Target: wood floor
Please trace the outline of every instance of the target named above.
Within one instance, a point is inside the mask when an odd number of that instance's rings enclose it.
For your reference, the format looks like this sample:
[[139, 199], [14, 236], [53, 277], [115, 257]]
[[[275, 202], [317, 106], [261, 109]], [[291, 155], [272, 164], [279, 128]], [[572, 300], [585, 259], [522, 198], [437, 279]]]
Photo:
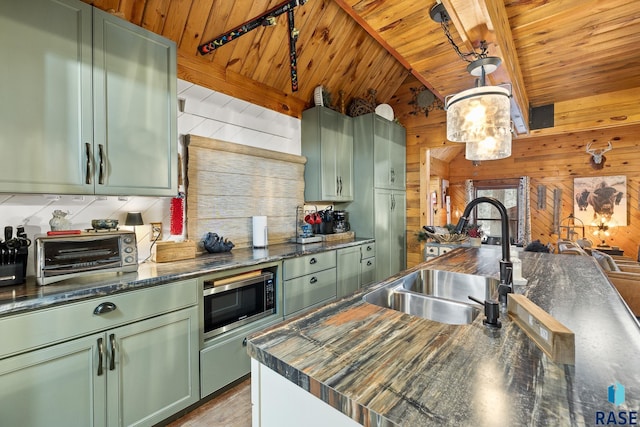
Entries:
[[251, 415], [250, 378], [247, 379], [178, 419], [167, 425], [169, 427], [251, 427]]

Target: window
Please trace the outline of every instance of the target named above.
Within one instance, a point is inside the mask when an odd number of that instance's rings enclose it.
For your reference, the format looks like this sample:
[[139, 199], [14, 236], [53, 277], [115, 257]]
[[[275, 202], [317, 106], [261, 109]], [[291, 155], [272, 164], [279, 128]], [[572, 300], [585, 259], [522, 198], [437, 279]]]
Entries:
[[[475, 197], [489, 197], [494, 198], [501, 202], [506, 208], [509, 219], [509, 234], [512, 243], [517, 235], [518, 225], [518, 184], [517, 181], [513, 183], [502, 183], [498, 184], [475, 182]], [[481, 225], [484, 240], [494, 240], [492, 238], [502, 239], [501, 218], [498, 209], [492, 205], [487, 203], [481, 203], [475, 207], [475, 222]]]

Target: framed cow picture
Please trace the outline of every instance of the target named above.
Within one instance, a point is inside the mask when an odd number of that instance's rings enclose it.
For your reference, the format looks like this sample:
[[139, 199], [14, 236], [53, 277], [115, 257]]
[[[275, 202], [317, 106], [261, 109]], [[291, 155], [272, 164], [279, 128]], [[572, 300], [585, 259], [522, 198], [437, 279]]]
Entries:
[[627, 181], [626, 176], [605, 176], [600, 177], [574, 178], [574, 216], [582, 221], [587, 226], [605, 221], [611, 225], [618, 226], [627, 226]]

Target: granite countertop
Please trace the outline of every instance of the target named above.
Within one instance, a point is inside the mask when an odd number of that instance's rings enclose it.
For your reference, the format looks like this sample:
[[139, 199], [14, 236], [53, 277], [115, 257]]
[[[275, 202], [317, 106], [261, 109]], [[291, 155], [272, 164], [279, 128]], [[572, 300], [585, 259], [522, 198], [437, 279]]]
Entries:
[[[502, 329], [492, 330], [482, 325], [482, 313], [470, 325], [452, 326], [419, 318], [363, 302], [362, 295], [393, 280], [377, 283], [356, 294], [256, 334], [249, 339], [248, 352], [254, 358], [361, 424], [381, 426], [429, 426], [433, 425], [508, 426], [595, 425], [597, 411], [638, 411], [640, 404], [640, 325], [591, 257], [521, 252], [523, 274], [529, 284], [515, 287], [515, 292], [525, 295], [575, 333], [575, 365], [556, 364], [544, 354], [513, 321], [501, 314]], [[414, 270], [425, 267], [498, 277], [499, 247], [460, 248], [400, 274], [396, 278]], [[616, 407], [607, 401], [608, 387], [617, 382], [626, 387], [626, 402]]]
[[300, 245], [292, 243], [271, 245], [264, 249], [244, 248], [221, 254], [206, 254], [198, 256], [195, 259], [164, 263], [147, 262], [140, 264], [137, 272], [120, 274], [112, 273], [93, 274], [80, 278], [70, 279], [39, 287], [32, 276], [22, 285], [0, 287], [0, 317], [82, 300], [167, 283], [173, 281], [189, 279], [212, 273], [287, 259], [325, 251], [369, 243], [373, 243], [375, 239], [359, 238], [351, 241], [340, 241]]

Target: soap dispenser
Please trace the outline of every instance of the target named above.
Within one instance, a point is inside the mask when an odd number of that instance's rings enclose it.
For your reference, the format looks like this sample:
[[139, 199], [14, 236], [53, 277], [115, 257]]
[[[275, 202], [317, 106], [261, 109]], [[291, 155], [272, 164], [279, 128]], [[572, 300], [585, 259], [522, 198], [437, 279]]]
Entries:
[[512, 280], [513, 278], [513, 283], [517, 285], [521, 283], [526, 280], [522, 277], [522, 260], [519, 259], [518, 252], [512, 246], [510, 249], [510, 258], [512, 263], [513, 273]]

